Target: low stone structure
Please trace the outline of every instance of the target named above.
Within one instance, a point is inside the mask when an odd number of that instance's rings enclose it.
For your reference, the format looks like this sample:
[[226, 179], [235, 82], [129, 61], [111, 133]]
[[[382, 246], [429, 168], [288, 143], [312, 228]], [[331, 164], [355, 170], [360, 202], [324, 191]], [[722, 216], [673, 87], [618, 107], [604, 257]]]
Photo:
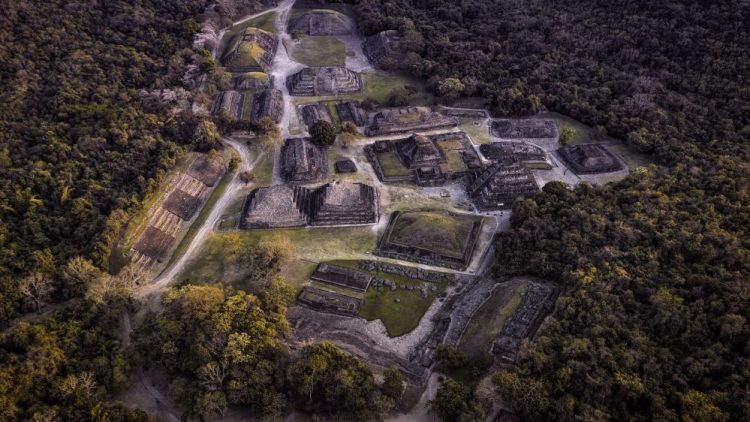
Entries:
[[519, 162], [528, 168], [541, 169], [551, 169], [552, 165], [545, 151], [540, 147], [527, 142], [493, 142], [488, 144], [484, 144], [479, 147], [480, 151], [485, 158], [492, 161], [507, 163]]
[[354, 26], [350, 18], [343, 14], [334, 10], [322, 9], [318, 10], [312, 10], [290, 21], [288, 28], [289, 33], [300, 32], [310, 36], [326, 36], [351, 35]]
[[[427, 136], [415, 134], [409, 137], [390, 141], [379, 141], [365, 147], [365, 153], [381, 181], [392, 182], [412, 181], [421, 186], [440, 186], [452, 180], [459, 179], [467, 175], [473, 170], [481, 167], [481, 161], [470, 141], [463, 132]], [[393, 166], [403, 165], [403, 171], [394, 172]]]
[[361, 92], [362, 88], [362, 82], [359, 74], [344, 67], [316, 67], [312, 68], [305, 68], [287, 78], [286, 84], [292, 96], [334, 96], [342, 94]]
[[455, 281], [455, 275], [451, 273], [447, 273], [428, 270], [421, 268], [401, 265], [388, 262], [367, 260], [360, 260], [358, 264], [360, 269], [371, 272], [376, 271], [387, 273], [414, 279], [426, 281], [431, 283], [450, 282]]
[[603, 173], [621, 170], [623, 166], [619, 160], [601, 144], [585, 144], [583, 145], [566, 146], [559, 149], [558, 152], [563, 159], [576, 174], [599, 173]]
[[327, 154], [325, 148], [318, 147], [311, 142], [309, 138], [291, 138], [286, 140], [281, 152], [281, 174], [286, 182], [298, 184], [304, 184], [317, 183], [325, 179], [327, 175], [328, 167]]
[[496, 119], [491, 122], [491, 132], [493, 136], [504, 139], [519, 139], [542, 138], [552, 139], [558, 137], [558, 132], [557, 127], [554, 121], [549, 119], [538, 119], [533, 118], [529, 119]]
[[136, 251], [150, 258], [159, 262], [163, 262], [166, 258], [170, 248], [175, 241], [174, 237], [162, 231], [155, 227], [149, 226], [133, 248]]
[[379, 220], [377, 191], [369, 185], [344, 181], [340, 181], [327, 184], [311, 192], [308, 198], [306, 209], [309, 215], [309, 221], [312, 226], [349, 225], [372, 224]]
[[321, 120], [333, 125], [333, 121], [328, 108], [324, 103], [317, 103], [315, 104], [307, 104], [299, 107], [299, 112], [306, 126], [310, 128], [316, 123]]
[[368, 288], [374, 277], [367, 273], [353, 269], [334, 265], [326, 263], [320, 263], [310, 278], [314, 281], [329, 284], [361, 292], [365, 292]]
[[283, 95], [281, 91], [276, 89], [266, 89], [259, 92], [254, 95], [250, 120], [254, 122], [258, 122], [263, 118], [269, 118], [278, 124], [281, 120], [283, 115], [284, 105]]
[[521, 303], [516, 311], [506, 322], [499, 337], [493, 342], [492, 353], [504, 360], [510, 362], [515, 362], [519, 345], [524, 338], [531, 337], [535, 334], [545, 317], [552, 311], [559, 292], [555, 286], [547, 284], [531, 283], [523, 295]]
[[306, 306], [320, 312], [325, 312], [348, 316], [358, 316], [362, 303], [362, 299], [310, 286], [305, 286], [302, 290], [297, 299], [298, 303]]
[[167, 198], [162, 205], [163, 208], [185, 221], [189, 221], [193, 216], [200, 206], [202, 202], [201, 198], [189, 194], [180, 189], [175, 189]]
[[477, 170], [469, 176], [467, 190], [469, 196], [479, 210], [485, 211], [505, 209], [509, 209], [516, 197], [532, 195], [540, 190], [533, 175], [527, 168], [515, 162], [507, 163], [494, 163]]
[[402, 212], [396, 211], [392, 215], [388, 225], [377, 246], [376, 254], [385, 257], [460, 270], [465, 270], [471, 261], [482, 226], [482, 219], [472, 216], [454, 214], [446, 211], [422, 211]]
[[232, 81], [235, 90], [259, 90], [273, 87], [274, 77], [266, 73], [260, 72], [245, 72], [245, 73], [234, 74]]
[[339, 118], [342, 123], [346, 122], [350, 122], [357, 126], [365, 126], [368, 122], [368, 113], [363, 109], [358, 101], [343, 101], [336, 104], [336, 108]]
[[372, 124], [366, 130], [367, 136], [380, 136], [404, 133], [425, 131], [458, 126], [460, 122], [457, 118], [446, 116], [440, 113], [431, 111], [425, 107], [411, 107], [394, 108], [382, 110], [375, 114]]
[[259, 188], [250, 193], [247, 198], [239, 225], [240, 229], [257, 229], [291, 227], [301, 227], [307, 224], [308, 218], [302, 209], [307, 193], [306, 189], [284, 185], [278, 185], [270, 187]]
[[350, 158], [345, 160], [340, 160], [335, 162], [334, 166], [335, 172], [340, 174], [343, 173], [354, 173], [358, 170], [355, 164]]
[[227, 70], [234, 73], [257, 72], [267, 72], [271, 69], [273, 61], [278, 45], [278, 40], [275, 35], [258, 28], [249, 27], [240, 35], [235, 36], [230, 42], [221, 59], [222, 63]]
[[238, 120], [241, 116], [244, 99], [244, 95], [237, 91], [233, 90], [219, 92], [214, 100], [211, 111], [212, 114], [226, 113], [228, 115]]
[[401, 45], [401, 34], [396, 30], [386, 30], [366, 38], [363, 47], [364, 53], [373, 65], [378, 68], [386, 70], [395, 70], [402, 67], [406, 56]]

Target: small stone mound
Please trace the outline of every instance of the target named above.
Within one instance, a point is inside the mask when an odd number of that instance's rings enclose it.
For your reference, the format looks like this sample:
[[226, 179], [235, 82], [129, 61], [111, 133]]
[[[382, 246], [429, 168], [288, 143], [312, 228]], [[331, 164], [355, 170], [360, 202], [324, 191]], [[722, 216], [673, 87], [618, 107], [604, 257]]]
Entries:
[[257, 90], [269, 88], [273, 87], [273, 76], [262, 72], [245, 72], [247, 73], [236, 74], [233, 78], [234, 89], [239, 91], [250, 90]]
[[310, 142], [309, 138], [289, 138], [285, 143], [281, 152], [281, 175], [287, 182], [301, 184], [316, 183], [322, 181], [327, 175], [327, 154], [324, 148], [320, 148]]
[[223, 91], [218, 93], [214, 101], [211, 112], [213, 114], [218, 114], [223, 112], [237, 119], [240, 117], [244, 100], [244, 94], [234, 90], [230, 90], [228, 91]]
[[571, 168], [575, 172], [579, 174], [596, 173], [603, 173], [621, 170], [623, 167], [622, 163], [610, 152], [603, 145], [597, 144], [583, 144], [585, 145], [566, 146], [559, 149], [558, 151], [560, 155]]
[[310, 128], [319, 121], [325, 121], [330, 124], [333, 124], [333, 120], [331, 116], [327, 106], [324, 104], [318, 103], [316, 104], [310, 104], [304, 105], [300, 107], [300, 113], [305, 124]]
[[358, 170], [355, 164], [352, 160], [346, 159], [348, 160], [342, 160], [336, 161], [334, 165], [336, 173], [354, 173]]
[[386, 30], [367, 38], [364, 43], [363, 48], [365, 54], [374, 66], [386, 70], [393, 70], [401, 68], [404, 62], [405, 54], [401, 46], [401, 36], [398, 30]]
[[365, 126], [368, 122], [368, 113], [363, 109], [358, 101], [344, 101], [336, 104], [336, 109], [342, 123], [345, 122], [350, 122], [357, 126]]
[[290, 33], [297, 32], [301, 32], [310, 36], [327, 36], [350, 35], [354, 26], [350, 18], [343, 14], [332, 10], [312, 10], [293, 20], [289, 24], [288, 29]]
[[477, 208], [483, 211], [506, 209], [510, 208], [514, 200], [520, 196], [529, 196], [539, 191], [535, 178], [527, 168], [518, 163], [514, 162], [510, 164], [495, 163], [473, 172], [469, 177], [467, 191]]
[[286, 83], [291, 95], [296, 96], [334, 96], [342, 94], [360, 92], [362, 88], [362, 82], [359, 74], [343, 67], [317, 67], [315, 68], [305, 68], [287, 78]]
[[278, 40], [276, 36], [261, 29], [250, 27], [245, 30], [242, 35], [236, 36], [231, 42], [222, 58], [222, 62], [228, 71], [235, 73], [244, 72], [267, 72], [271, 68], [278, 44]]

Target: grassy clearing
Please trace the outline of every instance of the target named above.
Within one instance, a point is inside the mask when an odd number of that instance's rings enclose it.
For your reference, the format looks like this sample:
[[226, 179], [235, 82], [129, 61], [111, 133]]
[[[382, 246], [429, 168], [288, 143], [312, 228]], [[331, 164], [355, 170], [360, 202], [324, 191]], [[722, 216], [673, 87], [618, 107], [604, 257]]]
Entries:
[[262, 187], [271, 185], [273, 181], [274, 161], [274, 156], [273, 152], [268, 152], [255, 167], [252, 172], [253, 178], [253, 183], [257, 186]]
[[270, 12], [229, 28], [226, 33], [224, 39], [228, 40], [237, 35], [242, 33], [246, 28], [255, 27], [271, 33], [276, 33], [276, 12]]
[[[490, 142], [490, 136], [489, 127], [481, 120], [465, 118], [460, 118], [461, 127], [475, 144], [486, 144]], [[478, 125], [473, 124], [478, 121], [482, 121], [482, 124]]]
[[[448, 284], [446, 281], [442, 283], [436, 283], [437, 293], [432, 293], [426, 298], [422, 298], [420, 292], [401, 289], [392, 290], [386, 287], [381, 293], [371, 287], [364, 295], [364, 300], [359, 315], [369, 321], [378, 319], [382, 321], [390, 337], [402, 336], [417, 327], [423, 315], [438, 295], [444, 291]], [[370, 273], [379, 278], [393, 281], [399, 285], [416, 286], [422, 286], [423, 281], [402, 276], [378, 271], [374, 271]], [[358, 261], [350, 260], [331, 261], [331, 264], [358, 269]]]
[[[254, 248], [260, 242], [270, 237], [279, 236], [288, 240], [293, 246], [292, 256], [290, 263], [297, 261], [312, 262], [344, 258], [369, 252], [375, 248], [378, 235], [368, 226], [355, 227], [309, 228], [286, 229], [252, 230], [233, 232], [240, 234], [241, 248], [246, 249]], [[189, 262], [180, 277], [181, 281], [186, 278], [222, 281], [231, 283], [239, 281], [247, 276], [247, 271], [236, 255], [228, 254], [226, 238], [230, 233], [217, 232], [210, 235], [195, 258]], [[285, 274], [293, 275], [291, 270]]]
[[387, 177], [396, 177], [409, 175], [410, 173], [409, 169], [403, 165], [394, 152], [390, 151], [389, 152], [376, 154], [376, 158], [382, 168], [383, 174]]
[[343, 42], [334, 37], [312, 37], [306, 36], [297, 41], [287, 43], [290, 55], [293, 60], [311, 67], [334, 66], [344, 66], [346, 57], [346, 48]]
[[521, 302], [522, 296], [528, 285], [527, 281], [512, 281], [496, 286], [492, 295], [476, 312], [469, 323], [462, 337], [459, 347], [470, 357], [480, 356], [489, 352], [492, 343], [500, 333], [507, 320], [517, 309]]

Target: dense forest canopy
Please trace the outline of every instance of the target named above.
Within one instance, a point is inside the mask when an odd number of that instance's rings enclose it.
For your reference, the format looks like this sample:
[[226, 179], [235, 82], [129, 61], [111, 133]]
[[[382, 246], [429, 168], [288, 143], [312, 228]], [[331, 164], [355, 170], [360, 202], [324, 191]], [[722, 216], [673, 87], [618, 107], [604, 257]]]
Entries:
[[144, 193], [153, 188], [164, 171], [174, 165], [178, 145], [188, 143], [164, 105], [144, 106], [140, 92], [180, 87], [196, 21], [207, 1], [48, 1], [4, 1], [0, 18], [0, 223], [0, 277], [3, 281], [0, 303], [0, 325], [15, 311], [18, 294], [10, 277], [33, 271], [53, 272], [74, 255], [88, 255], [103, 267], [119, 230], [128, 215], [123, 212], [137, 206]]
[[567, 288], [546, 331], [523, 351], [519, 368], [499, 373], [496, 381], [519, 412], [538, 420], [746, 420], [750, 418], [750, 326], [750, 288], [747, 283], [750, 272], [750, 177], [748, 137], [750, 133], [750, 5], [737, 1], [527, 1], [361, 0], [358, 7], [362, 28], [368, 33], [394, 28], [425, 43], [411, 71], [428, 79], [438, 94], [443, 80], [458, 77], [465, 86], [463, 94], [486, 97], [497, 115], [526, 115], [544, 108], [562, 112], [625, 140], [632, 148], [651, 153], [663, 167], [639, 170], [619, 184], [600, 187], [582, 185], [572, 191], [557, 182], [547, 185], [541, 194], [514, 204], [511, 230], [499, 237], [497, 260], [499, 274], [533, 274], [562, 282]]

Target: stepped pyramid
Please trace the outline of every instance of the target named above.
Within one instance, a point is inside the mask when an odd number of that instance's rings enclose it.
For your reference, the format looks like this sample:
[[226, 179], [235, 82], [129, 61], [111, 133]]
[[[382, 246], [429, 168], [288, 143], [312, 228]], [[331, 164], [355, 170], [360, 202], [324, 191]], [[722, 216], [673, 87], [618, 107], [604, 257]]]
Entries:
[[307, 217], [298, 204], [303, 204], [308, 192], [303, 188], [292, 187], [287, 185], [279, 185], [255, 189], [248, 197], [240, 224], [240, 228], [275, 228], [304, 226], [307, 222]]
[[538, 186], [531, 172], [521, 164], [516, 162], [509, 164], [495, 163], [477, 170], [469, 175], [469, 180], [467, 192], [479, 210], [493, 210], [510, 208], [516, 197], [534, 194], [539, 190]]
[[364, 184], [345, 181], [340, 181], [327, 184], [317, 189], [310, 194], [307, 205], [307, 211], [310, 216], [310, 224], [314, 226], [341, 225], [369, 224], [378, 222], [378, 205], [377, 192], [373, 187]]

